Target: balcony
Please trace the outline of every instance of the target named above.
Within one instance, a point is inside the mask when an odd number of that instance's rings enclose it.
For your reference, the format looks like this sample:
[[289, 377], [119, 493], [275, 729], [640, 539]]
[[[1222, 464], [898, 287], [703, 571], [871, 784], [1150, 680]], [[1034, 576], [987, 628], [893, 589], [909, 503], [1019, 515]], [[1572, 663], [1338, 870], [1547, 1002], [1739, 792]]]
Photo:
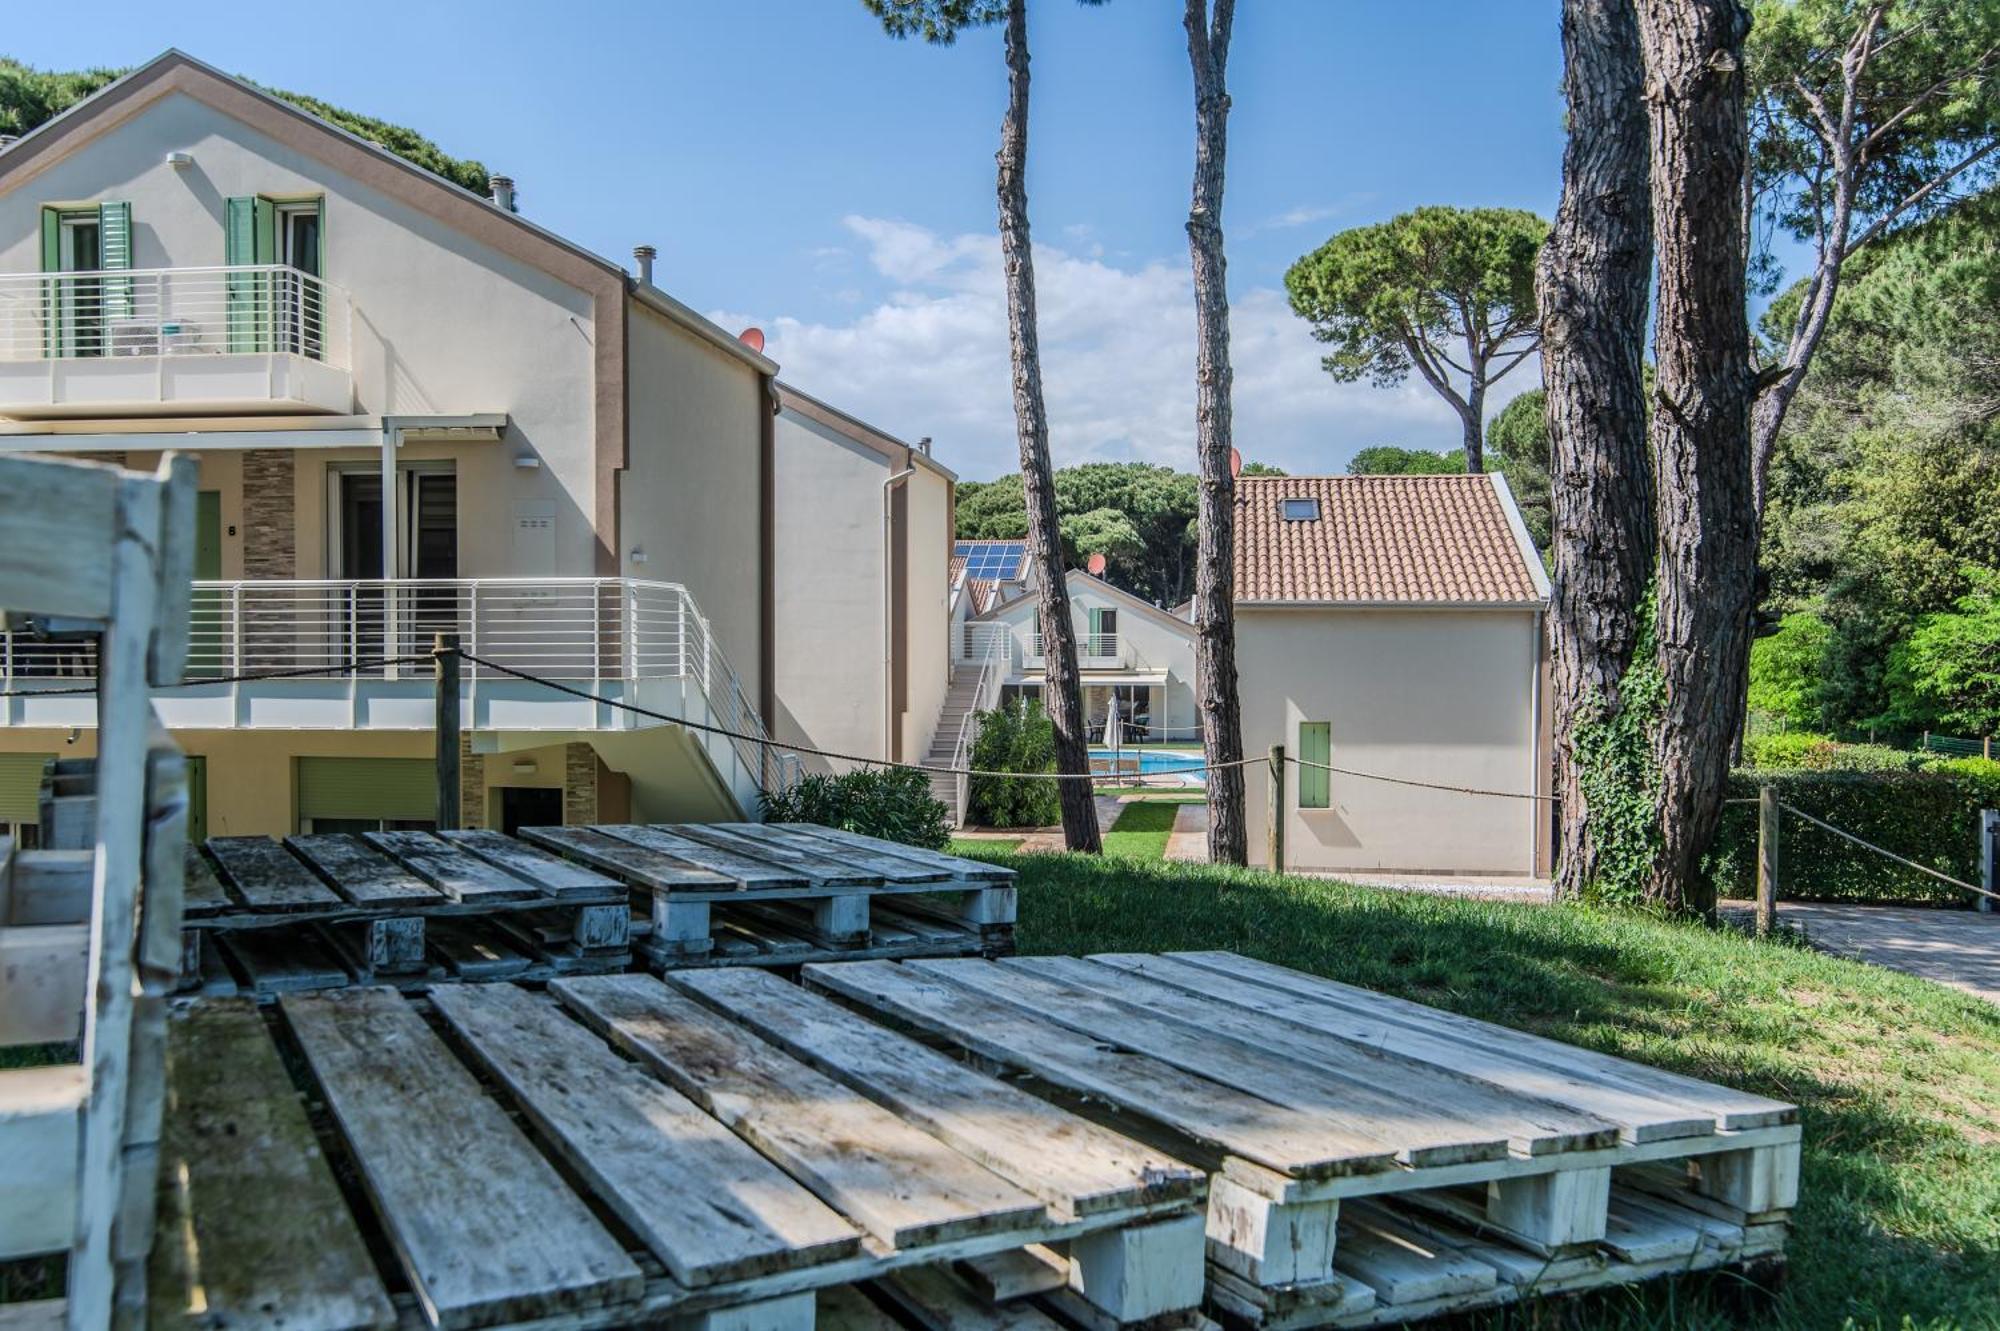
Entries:
[[[1128, 664], [1117, 632], [1088, 633], [1079, 633], [1077, 640], [1079, 670], [1123, 670]], [[1033, 635], [1031, 650], [1025, 664], [1037, 670], [1045, 666], [1044, 641], [1041, 632], [1037, 629]]]
[[346, 290], [285, 265], [242, 266], [0, 275], [0, 415], [22, 419], [254, 413], [348, 413], [354, 405], [350, 363], [351, 304]]
[[[457, 634], [463, 651], [501, 666], [577, 689], [581, 698], [470, 661], [462, 663], [461, 706], [469, 730], [506, 733], [635, 730], [663, 723], [608, 704], [620, 702], [753, 737], [741, 740], [699, 734], [698, 741], [734, 789], [740, 776], [762, 790], [785, 777], [785, 761], [754, 740], [767, 734], [753, 701], [694, 601], [679, 584], [616, 578], [197, 582], [192, 594], [188, 683], [157, 691], [154, 705], [170, 729], [430, 729], [434, 721], [434, 676], [428, 662], [388, 663], [385, 658], [427, 656], [437, 634]], [[94, 726], [95, 698], [81, 689], [95, 680], [95, 653], [91, 640], [49, 640], [23, 630], [0, 633], [0, 693], [0, 727]], [[369, 663], [355, 670], [309, 674], [356, 660]]]

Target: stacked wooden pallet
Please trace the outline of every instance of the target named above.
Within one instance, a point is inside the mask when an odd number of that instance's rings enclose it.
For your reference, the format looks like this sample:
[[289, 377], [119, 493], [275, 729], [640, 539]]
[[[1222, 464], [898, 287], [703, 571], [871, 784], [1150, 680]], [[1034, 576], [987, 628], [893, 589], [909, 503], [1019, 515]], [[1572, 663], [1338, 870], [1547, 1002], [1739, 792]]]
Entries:
[[284, 995], [273, 1009], [242, 999], [198, 999], [173, 1022], [167, 1067], [171, 1098], [151, 1284], [154, 1327], [280, 1327], [296, 1331], [392, 1326], [581, 1328], [657, 1324], [749, 1331], [808, 1331], [822, 1312], [836, 1328], [881, 1328], [880, 1308], [843, 1287], [867, 1280], [878, 1296], [949, 1312], [979, 1303], [967, 1274], [1006, 1292], [1045, 1287], [1051, 1270], [1075, 1306], [1100, 1325], [1190, 1314], [1200, 1300], [1205, 1176], [1198, 1170], [892, 1033], [766, 971], [710, 969], [665, 981], [642, 975], [560, 978], [542, 995], [509, 984], [440, 986], [423, 1005], [386, 986]]
[[1011, 950], [1016, 903], [1013, 870], [816, 825], [736, 823], [530, 828], [520, 834], [538, 846], [629, 884], [650, 897], [650, 917], [639, 926], [637, 948], [659, 969], [712, 965], [795, 965], [822, 959], [1001, 954]]
[[1794, 1107], [1224, 953], [811, 965], [804, 981], [861, 1009], [994, 1062], [1212, 1172], [1207, 1230], [1208, 1310], [1232, 1321], [1274, 1328], [1375, 1325], [1682, 1271], [1779, 1258], [1796, 1191], [1800, 1132]]
[[230, 992], [240, 983], [261, 995], [379, 981], [417, 988], [446, 979], [536, 978], [623, 969], [630, 960], [630, 896], [625, 884], [492, 831], [393, 831], [358, 834], [214, 838], [187, 856], [182, 983], [211, 993]]

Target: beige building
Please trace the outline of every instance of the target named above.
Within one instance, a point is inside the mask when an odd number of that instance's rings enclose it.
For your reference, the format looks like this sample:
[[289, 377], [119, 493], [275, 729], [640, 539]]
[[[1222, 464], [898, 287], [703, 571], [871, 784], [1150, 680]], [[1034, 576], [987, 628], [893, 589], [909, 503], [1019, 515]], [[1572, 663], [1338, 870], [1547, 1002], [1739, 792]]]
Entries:
[[[1550, 757], [1544, 624], [1549, 584], [1505, 481], [1497, 475], [1238, 479], [1235, 609], [1238, 682], [1246, 754], [1263, 754], [1275, 743], [1314, 768], [1288, 765], [1282, 816], [1286, 864], [1298, 869], [1458, 874], [1545, 875], [1551, 859]], [[1267, 781], [1246, 782], [1252, 862], [1266, 863]]]
[[[912, 446], [782, 383], [775, 429], [775, 710], [770, 714], [775, 735], [818, 749], [876, 759], [922, 762], [931, 748], [950, 678], [950, 556], [956, 476], [930, 456], [927, 440]], [[806, 771], [847, 770], [853, 763], [804, 754], [799, 760]]]
[[[683, 721], [758, 736], [779, 709], [814, 718], [822, 711], [778, 636], [780, 566], [793, 552], [777, 528], [777, 366], [654, 285], [643, 246], [636, 275], [524, 220], [503, 177], [482, 198], [179, 53], [167, 53], [0, 152], [0, 449], [55, 452], [146, 467], [167, 447], [196, 453], [200, 470], [192, 686], [161, 691], [157, 706], [197, 765], [197, 832], [220, 835], [425, 823], [435, 816], [430, 645], [444, 632], [489, 664], [466, 664], [463, 820], [469, 825], [749, 816], [786, 766], [762, 745], [689, 728]], [[0, 742], [0, 824], [33, 818], [31, 789], [44, 756], [91, 752], [95, 703], [72, 690], [93, 673], [89, 646], [18, 632], [1, 640]], [[873, 651], [831, 689], [889, 698], [916, 743], [942, 684], [909, 677], [890, 695]], [[949, 530], [949, 476], [930, 465], [906, 484], [908, 558]], [[862, 484], [839, 520], [875, 532], [881, 491]], [[879, 573], [853, 595], [882, 598]]]

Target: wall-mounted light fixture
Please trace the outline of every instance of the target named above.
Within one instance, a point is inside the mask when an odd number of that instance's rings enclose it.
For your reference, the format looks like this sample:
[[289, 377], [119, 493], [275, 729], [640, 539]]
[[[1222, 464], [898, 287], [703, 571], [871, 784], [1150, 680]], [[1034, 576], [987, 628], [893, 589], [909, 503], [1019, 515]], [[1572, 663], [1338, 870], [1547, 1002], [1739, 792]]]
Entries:
[[537, 761], [533, 758], [521, 758], [513, 761], [512, 770], [518, 774], [533, 774], [537, 769]]
[[194, 162], [193, 154], [177, 150], [166, 153], [165, 164], [175, 169], [182, 169], [192, 166]]
[[636, 565], [644, 565], [647, 561], [647, 556], [643, 546], [634, 546], [631, 551], [629, 557], [631, 562]]
[[530, 452], [523, 452], [515, 455], [513, 461], [515, 468], [527, 470], [540, 469], [541, 461], [538, 455]]

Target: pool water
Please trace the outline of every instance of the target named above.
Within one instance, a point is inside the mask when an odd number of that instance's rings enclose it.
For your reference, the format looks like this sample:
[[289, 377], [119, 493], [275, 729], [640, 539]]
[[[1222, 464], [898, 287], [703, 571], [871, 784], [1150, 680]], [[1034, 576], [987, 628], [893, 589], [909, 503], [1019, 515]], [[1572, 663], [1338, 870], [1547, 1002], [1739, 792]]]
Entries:
[[[1204, 760], [1198, 751], [1121, 750], [1118, 756], [1128, 760], [1134, 757], [1138, 759], [1140, 772], [1144, 775], [1155, 775], [1193, 772], [1197, 776]], [[1093, 759], [1111, 760], [1114, 754], [1110, 749], [1092, 748], [1091, 753]]]

